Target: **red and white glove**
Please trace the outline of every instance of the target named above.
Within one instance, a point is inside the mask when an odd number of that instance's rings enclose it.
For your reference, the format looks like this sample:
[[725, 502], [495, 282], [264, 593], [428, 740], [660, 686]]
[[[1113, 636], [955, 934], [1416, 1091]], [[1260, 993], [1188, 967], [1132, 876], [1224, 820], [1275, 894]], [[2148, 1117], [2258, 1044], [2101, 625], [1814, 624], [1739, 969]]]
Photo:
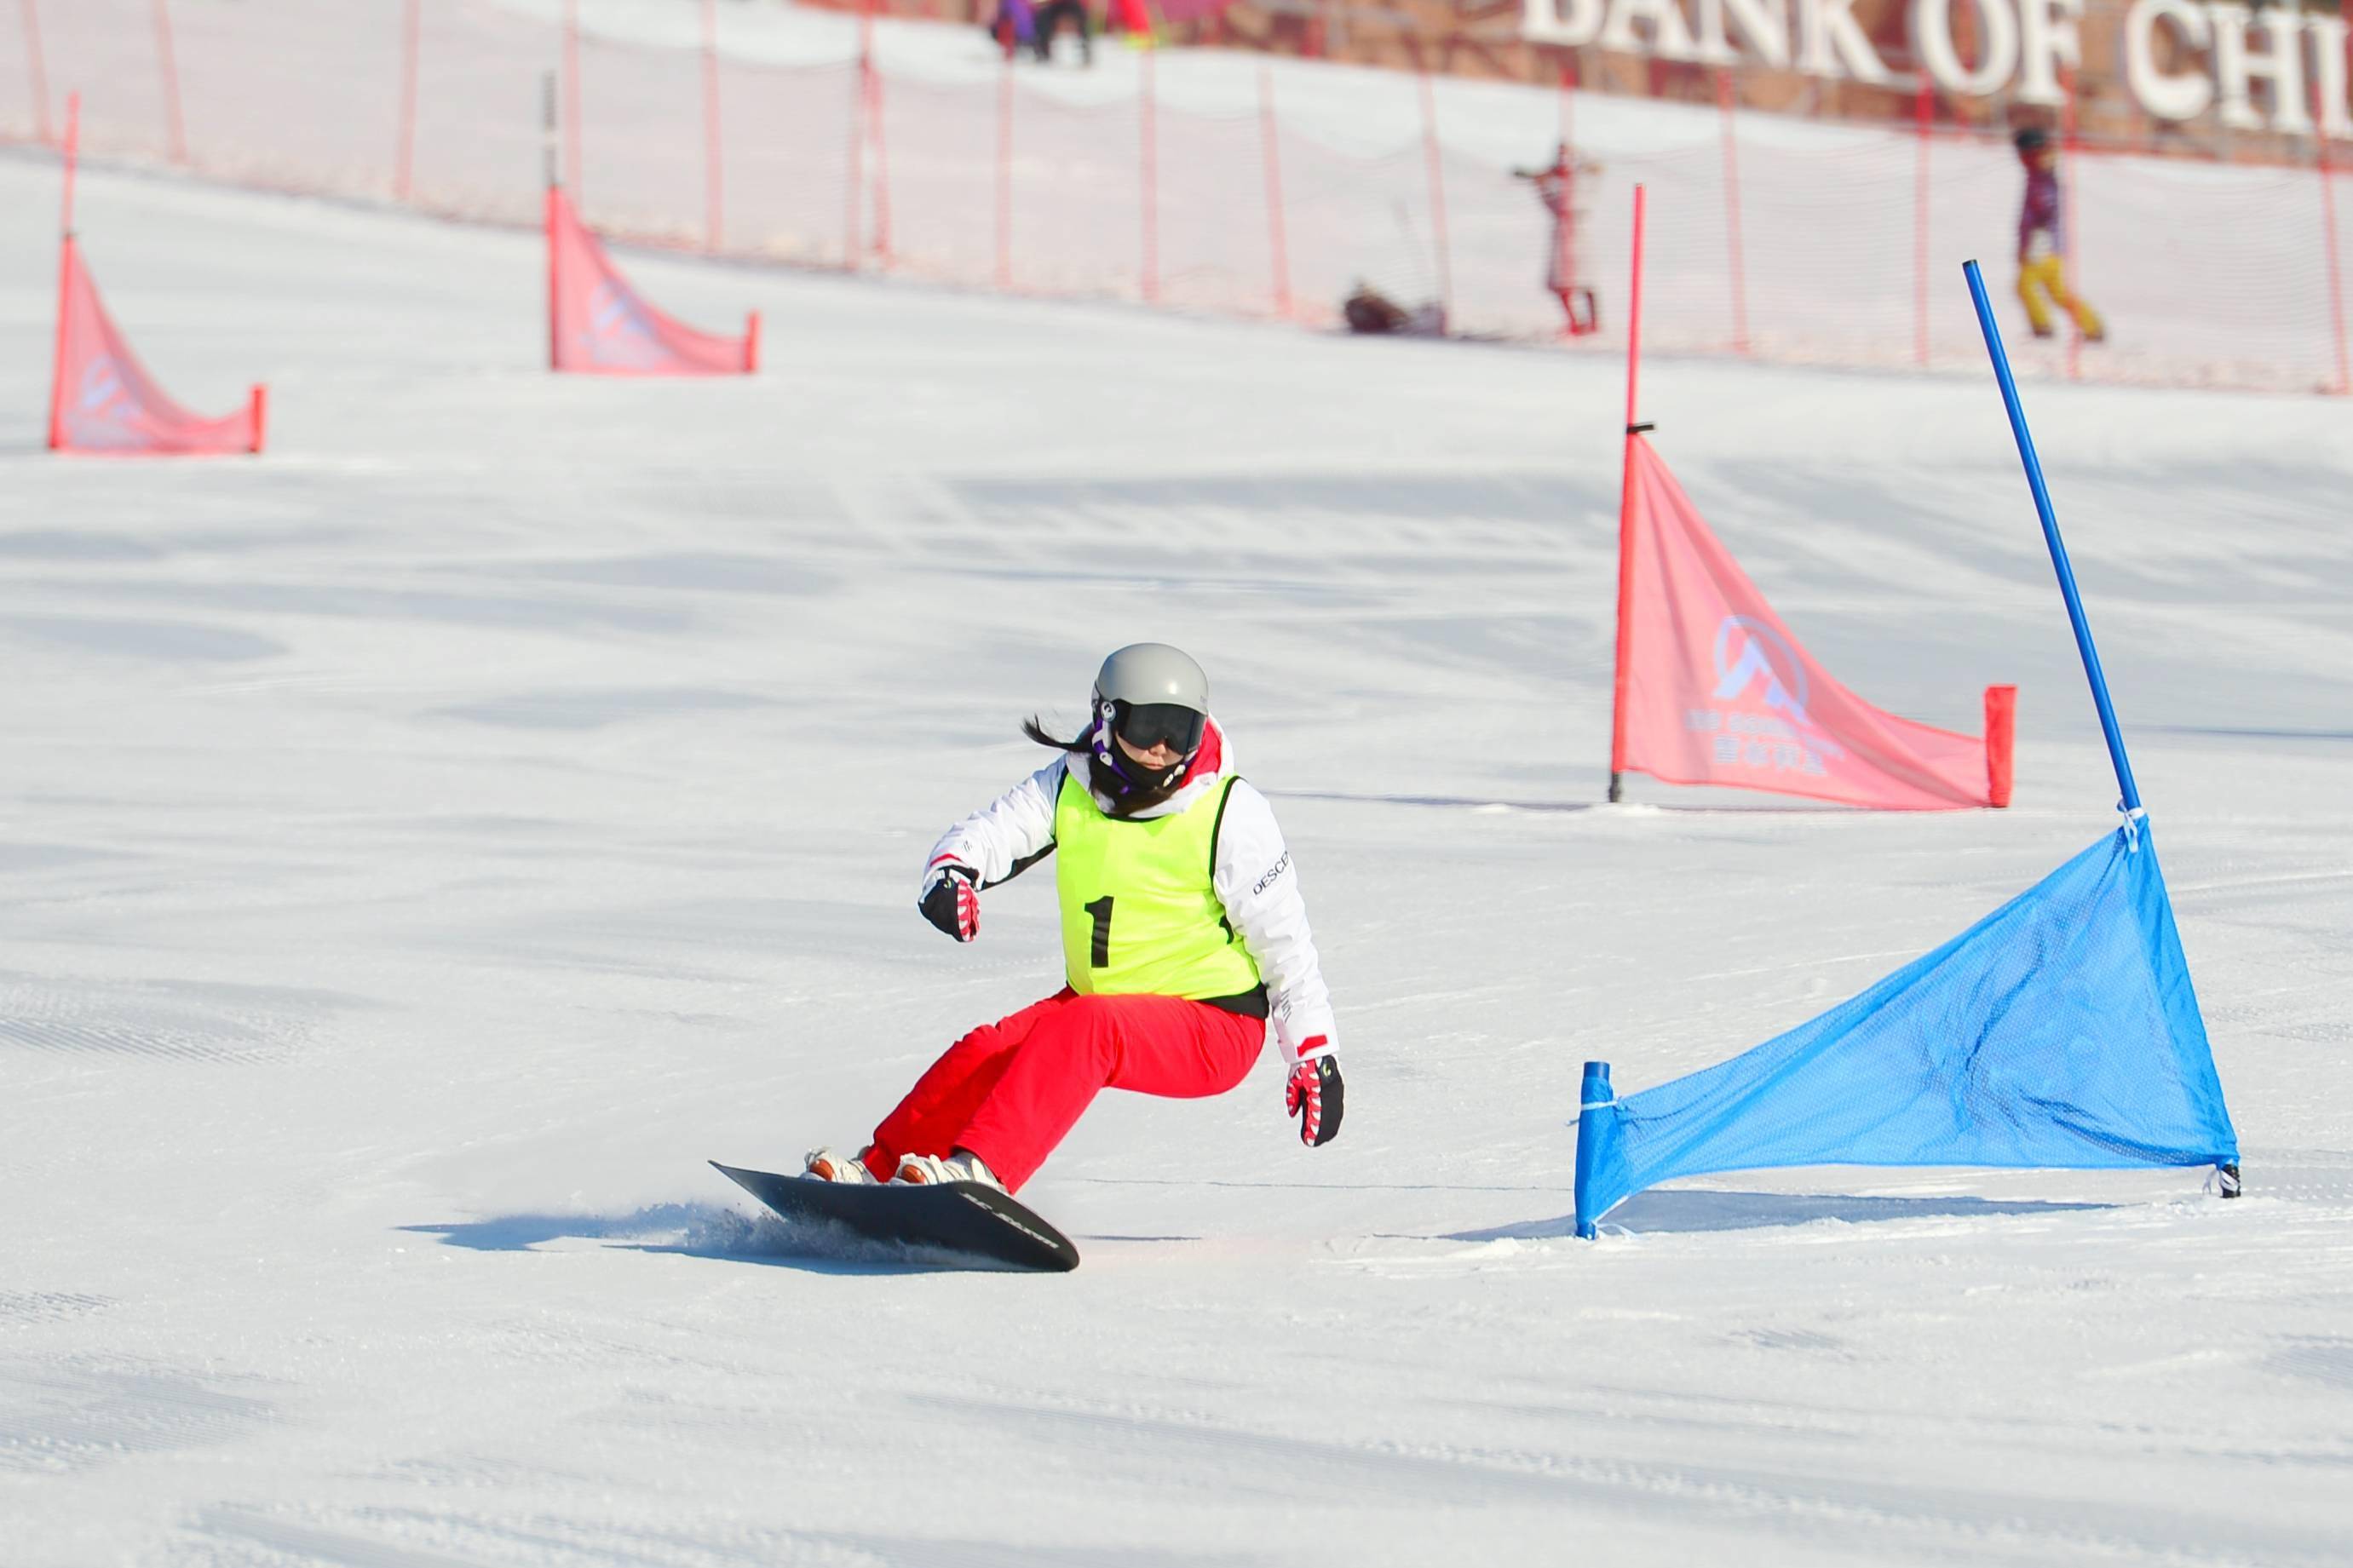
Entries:
[[[1300, 1133], [1303, 1143], [1312, 1148], [1332, 1142], [1340, 1129], [1344, 1107], [1344, 1084], [1335, 1057], [1327, 1051], [1297, 1062], [1286, 1080], [1285, 1098], [1287, 1114], [1300, 1119]], [[1303, 1043], [1307, 1048], [1320, 1047], [1324, 1042], [1320, 1036]]]
[[977, 874], [961, 863], [944, 862], [934, 868], [919, 898], [919, 910], [939, 930], [961, 942], [970, 942], [976, 938], [980, 908], [976, 886]]

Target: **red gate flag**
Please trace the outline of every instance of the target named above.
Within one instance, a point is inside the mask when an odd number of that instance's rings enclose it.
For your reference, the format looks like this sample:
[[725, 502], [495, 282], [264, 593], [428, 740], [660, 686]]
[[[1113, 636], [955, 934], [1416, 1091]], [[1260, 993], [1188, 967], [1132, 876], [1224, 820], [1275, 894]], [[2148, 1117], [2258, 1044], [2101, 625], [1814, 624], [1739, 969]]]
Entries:
[[210, 420], [189, 413], [165, 395], [142, 367], [104, 309], [75, 239], [69, 236], [62, 241], [58, 328], [51, 397], [48, 445], [54, 450], [130, 455], [259, 453], [263, 446], [265, 388], [253, 386], [248, 405], [233, 415]]
[[638, 294], [616, 268], [595, 237], [581, 223], [564, 190], [552, 185], [547, 192], [546, 226], [550, 268], [551, 367], [555, 371], [622, 375], [681, 375], [753, 374], [757, 368], [759, 315], [752, 311], [744, 337], [721, 337], [697, 331], [666, 315]]
[[1996, 686], [1986, 692], [1987, 733], [1971, 737], [1883, 713], [1846, 689], [1807, 654], [1707, 526], [1662, 460], [1640, 434], [1629, 434], [1623, 661], [1620, 673], [1625, 752], [1613, 771], [1641, 771], [1669, 783], [1753, 788], [1881, 809], [1947, 809], [2009, 804], [2015, 688]]

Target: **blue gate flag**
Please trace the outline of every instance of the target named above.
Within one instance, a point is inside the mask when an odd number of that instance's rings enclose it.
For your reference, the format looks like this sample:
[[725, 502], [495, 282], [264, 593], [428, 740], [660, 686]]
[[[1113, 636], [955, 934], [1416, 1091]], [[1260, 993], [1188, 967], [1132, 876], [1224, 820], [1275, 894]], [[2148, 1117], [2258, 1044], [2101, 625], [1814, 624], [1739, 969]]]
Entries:
[[2138, 815], [1955, 939], [1810, 1022], [1715, 1067], [1622, 1099], [1610, 1099], [1607, 1064], [1588, 1064], [1578, 1125], [1575, 1217], [1581, 1237], [1626, 1197], [1671, 1178], [1737, 1170], [1823, 1164], [2091, 1168], [2237, 1164], [2238, 1150], [2146, 818]]

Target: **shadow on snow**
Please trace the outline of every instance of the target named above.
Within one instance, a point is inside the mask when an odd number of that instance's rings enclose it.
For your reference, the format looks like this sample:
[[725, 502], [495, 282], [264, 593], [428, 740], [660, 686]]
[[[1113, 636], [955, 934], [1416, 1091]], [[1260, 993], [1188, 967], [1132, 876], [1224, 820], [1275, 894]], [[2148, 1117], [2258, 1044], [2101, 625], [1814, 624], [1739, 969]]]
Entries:
[[528, 1252], [544, 1243], [565, 1239], [599, 1240], [620, 1249], [783, 1267], [823, 1274], [849, 1275], [992, 1271], [990, 1265], [967, 1256], [871, 1240], [829, 1224], [790, 1224], [770, 1214], [753, 1215], [716, 1204], [674, 1203], [649, 1206], [623, 1215], [525, 1214], [491, 1216], [480, 1220], [400, 1226], [403, 1232], [439, 1237], [445, 1244], [480, 1251]]
[[[1613, 1211], [1602, 1224], [1639, 1234], [1694, 1234], [1797, 1226], [1825, 1220], [1859, 1224], [1924, 1218], [2021, 1216], [2119, 1207], [2104, 1203], [1988, 1199], [1966, 1195], [1909, 1197], [1653, 1189], [1635, 1195]], [[1547, 1239], [1575, 1236], [1574, 1214], [1546, 1220], [1524, 1222], [1449, 1235], [1447, 1240]]]

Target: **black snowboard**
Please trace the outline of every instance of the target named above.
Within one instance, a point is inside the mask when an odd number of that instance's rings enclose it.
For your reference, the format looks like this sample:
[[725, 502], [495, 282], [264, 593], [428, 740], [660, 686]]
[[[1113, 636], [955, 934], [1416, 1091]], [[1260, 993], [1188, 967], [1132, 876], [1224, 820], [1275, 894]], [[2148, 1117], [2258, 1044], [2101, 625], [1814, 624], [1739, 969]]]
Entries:
[[1006, 1194], [981, 1184], [964, 1182], [928, 1185], [842, 1184], [730, 1167], [713, 1161], [712, 1165], [787, 1221], [828, 1220], [871, 1240], [941, 1249], [1027, 1270], [1067, 1271], [1077, 1268], [1081, 1257], [1073, 1245], [1051, 1225]]

